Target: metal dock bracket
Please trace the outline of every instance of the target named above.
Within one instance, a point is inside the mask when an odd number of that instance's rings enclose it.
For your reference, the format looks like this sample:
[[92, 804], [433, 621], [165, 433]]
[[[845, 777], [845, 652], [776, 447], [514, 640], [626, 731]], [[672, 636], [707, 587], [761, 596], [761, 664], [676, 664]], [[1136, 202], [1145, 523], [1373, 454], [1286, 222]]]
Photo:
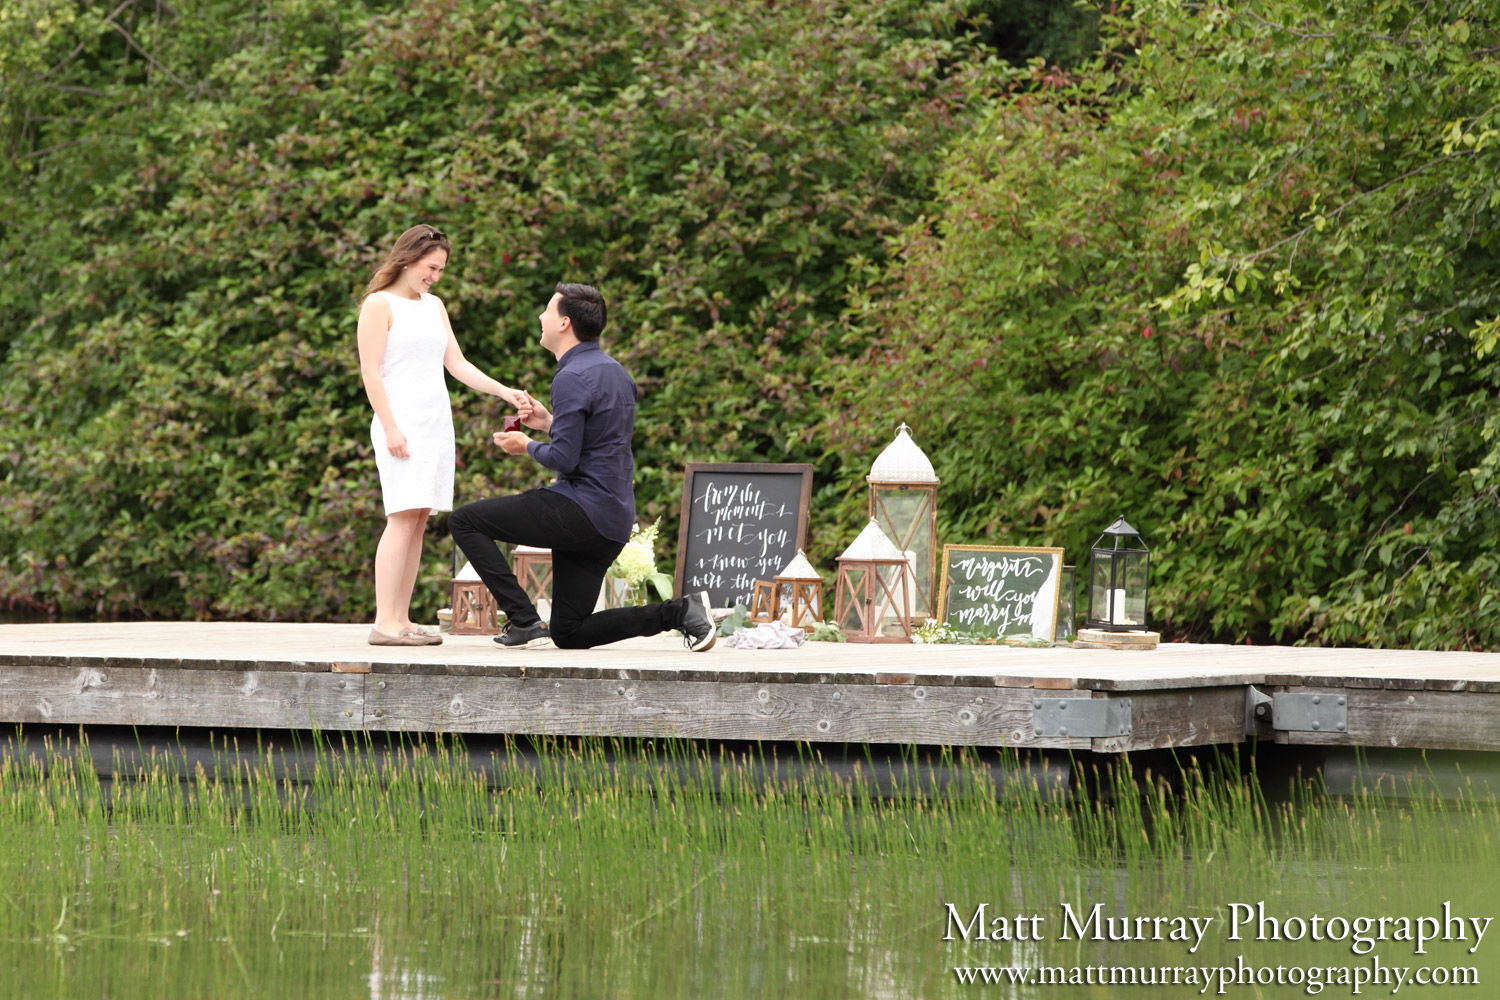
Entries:
[[1130, 698], [1074, 698], [1037, 698], [1033, 700], [1035, 736], [1039, 737], [1099, 738], [1131, 735], [1133, 723]]
[[1293, 732], [1346, 732], [1348, 728], [1347, 696], [1334, 694], [1319, 694], [1276, 692], [1271, 697], [1271, 724], [1275, 730]]

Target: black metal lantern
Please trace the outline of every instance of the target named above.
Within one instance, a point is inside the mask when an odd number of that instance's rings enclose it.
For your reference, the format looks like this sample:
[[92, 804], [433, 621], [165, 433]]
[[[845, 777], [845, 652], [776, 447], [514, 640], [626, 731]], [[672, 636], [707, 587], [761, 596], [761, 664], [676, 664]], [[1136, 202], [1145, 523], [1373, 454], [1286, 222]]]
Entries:
[[1138, 532], [1121, 517], [1106, 529], [1093, 545], [1090, 556], [1089, 601], [1086, 627], [1106, 631], [1148, 630], [1149, 552]]
[[1071, 565], [1064, 565], [1061, 572], [1059, 596], [1054, 637], [1055, 642], [1063, 642], [1067, 636], [1074, 634], [1076, 626], [1076, 582], [1075, 567]]

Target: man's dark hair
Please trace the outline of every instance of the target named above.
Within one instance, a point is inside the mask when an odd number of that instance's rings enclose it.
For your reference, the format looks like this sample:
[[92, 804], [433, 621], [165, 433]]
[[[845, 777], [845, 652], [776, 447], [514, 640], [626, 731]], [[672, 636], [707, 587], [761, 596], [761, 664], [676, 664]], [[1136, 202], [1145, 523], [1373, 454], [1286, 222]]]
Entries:
[[554, 290], [562, 296], [557, 306], [559, 315], [570, 319], [573, 332], [580, 342], [597, 341], [605, 327], [607, 315], [604, 299], [600, 291], [591, 285], [575, 283], [558, 283]]

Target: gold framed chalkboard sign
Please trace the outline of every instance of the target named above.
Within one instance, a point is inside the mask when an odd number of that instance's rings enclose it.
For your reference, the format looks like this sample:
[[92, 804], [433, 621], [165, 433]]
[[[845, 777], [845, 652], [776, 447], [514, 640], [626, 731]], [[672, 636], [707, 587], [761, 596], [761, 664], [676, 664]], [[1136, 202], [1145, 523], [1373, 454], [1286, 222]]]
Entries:
[[1054, 639], [1065, 550], [1059, 547], [1024, 547], [945, 544], [940, 565], [939, 619], [961, 631], [978, 632], [998, 637], [1021, 636], [1049, 640]]
[[689, 463], [685, 469], [674, 584], [677, 595], [707, 591], [714, 607], [731, 607], [738, 602], [750, 607], [755, 580], [770, 580], [806, 546], [813, 471], [811, 464], [741, 463]]

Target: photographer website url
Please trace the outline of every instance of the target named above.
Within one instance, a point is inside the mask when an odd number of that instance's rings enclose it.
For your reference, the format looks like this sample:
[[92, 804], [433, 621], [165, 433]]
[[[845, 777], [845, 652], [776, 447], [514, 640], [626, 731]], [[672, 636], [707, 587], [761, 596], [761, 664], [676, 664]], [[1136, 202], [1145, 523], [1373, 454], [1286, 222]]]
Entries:
[[1236, 965], [1214, 966], [1051, 966], [951, 967], [959, 984], [1001, 984], [1039, 986], [1076, 985], [1178, 985], [1199, 987], [1198, 993], [1224, 995], [1232, 986], [1298, 986], [1308, 995], [1318, 995], [1328, 987], [1347, 987], [1354, 996], [1367, 990], [1398, 994], [1403, 986], [1478, 986], [1478, 970], [1473, 967], [1413, 967], [1386, 965], [1375, 955], [1365, 964], [1349, 966], [1278, 966], [1251, 965], [1238, 955]]

